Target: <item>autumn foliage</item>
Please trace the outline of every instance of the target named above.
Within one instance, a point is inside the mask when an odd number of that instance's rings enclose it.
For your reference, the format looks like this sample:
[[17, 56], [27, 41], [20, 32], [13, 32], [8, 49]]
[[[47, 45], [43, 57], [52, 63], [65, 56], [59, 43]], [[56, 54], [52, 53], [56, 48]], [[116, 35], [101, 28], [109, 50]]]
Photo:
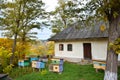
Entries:
[[12, 40], [7, 38], [0, 38], [0, 47], [5, 47], [3, 48], [7, 49], [7, 51], [11, 52], [12, 48], [12, 44], [13, 44]]
[[16, 52], [17, 54], [18, 59], [24, 59], [26, 54], [27, 56], [30, 52], [30, 44], [31, 43], [27, 42], [23, 44], [22, 42], [17, 42]]
[[31, 54], [34, 54], [35, 56], [35, 54], [39, 56], [53, 55], [54, 53], [54, 42], [50, 41], [46, 42], [43, 42], [45, 43], [41, 42], [38, 44], [38, 42], [36, 46], [36, 44], [32, 45], [31, 50]]
[[47, 54], [50, 55], [54, 55], [54, 42], [53, 41], [49, 41], [48, 43], [47, 41]]

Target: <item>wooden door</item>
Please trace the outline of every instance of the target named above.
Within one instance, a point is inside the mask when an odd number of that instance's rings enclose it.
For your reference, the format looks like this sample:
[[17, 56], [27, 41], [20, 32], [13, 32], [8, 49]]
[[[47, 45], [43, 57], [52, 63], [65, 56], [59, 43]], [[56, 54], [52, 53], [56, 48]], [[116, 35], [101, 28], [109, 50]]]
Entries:
[[91, 50], [91, 43], [85, 43], [83, 44], [84, 52], [84, 59], [90, 59], [91, 60], [92, 59]]

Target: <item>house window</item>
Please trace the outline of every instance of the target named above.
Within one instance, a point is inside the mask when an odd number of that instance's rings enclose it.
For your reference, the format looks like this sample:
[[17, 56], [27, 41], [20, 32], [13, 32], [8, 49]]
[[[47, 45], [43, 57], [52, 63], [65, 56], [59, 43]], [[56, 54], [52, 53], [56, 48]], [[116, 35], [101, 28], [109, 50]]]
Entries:
[[68, 44], [67, 46], [67, 50], [70, 51], [72, 51], [72, 44]]
[[64, 45], [63, 44], [59, 44], [59, 51], [63, 51], [64, 49]]

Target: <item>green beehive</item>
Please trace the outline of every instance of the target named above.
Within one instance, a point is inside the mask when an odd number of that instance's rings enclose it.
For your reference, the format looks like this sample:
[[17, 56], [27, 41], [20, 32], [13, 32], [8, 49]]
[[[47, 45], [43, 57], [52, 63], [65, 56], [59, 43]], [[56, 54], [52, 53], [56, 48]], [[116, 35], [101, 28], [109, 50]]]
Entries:
[[53, 65], [54, 64], [63, 64], [63, 59], [51, 59]]
[[29, 60], [24, 60], [24, 66], [29, 66], [30, 64]]

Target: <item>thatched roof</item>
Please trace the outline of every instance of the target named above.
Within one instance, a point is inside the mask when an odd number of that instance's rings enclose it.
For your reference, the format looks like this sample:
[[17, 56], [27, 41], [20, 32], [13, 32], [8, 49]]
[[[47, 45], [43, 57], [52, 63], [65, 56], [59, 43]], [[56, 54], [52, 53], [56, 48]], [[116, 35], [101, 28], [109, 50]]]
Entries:
[[[98, 23], [95, 25], [91, 27], [80, 27], [79, 29], [76, 27], [80, 25], [75, 24], [65, 29], [59, 33], [50, 38], [49, 40], [54, 41], [60, 41], [75, 40], [88, 39], [92, 39], [107, 38], [108, 36], [108, 29], [105, 25], [105, 23], [104, 25], [102, 22]], [[103, 25], [105, 26], [105, 30], [103, 31], [100, 29], [102, 24]]]

